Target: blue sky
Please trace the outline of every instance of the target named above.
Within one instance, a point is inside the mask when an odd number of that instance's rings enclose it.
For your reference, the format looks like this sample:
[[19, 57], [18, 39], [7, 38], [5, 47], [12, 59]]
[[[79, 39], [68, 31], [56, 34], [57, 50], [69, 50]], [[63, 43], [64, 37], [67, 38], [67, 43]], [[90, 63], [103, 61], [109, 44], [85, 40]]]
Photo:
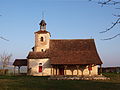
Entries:
[[0, 36], [3, 36], [11, 41], [7, 42], [3, 40], [1, 38], [0, 40], [0, 53], [2, 53], [5, 51], [13, 54], [13, 57], [11, 61], [14, 61], [15, 58], [26, 58], [26, 57], [28, 53], [34, 45], [34, 32], [39, 30], [39, 23], [42, 18], [42, 11], [44, 11], [44, 18], [47, 24], [47, 29], [51, 34], [51, 38], [58, 39], [87, 39], [91, 38], [91, 37], [95, 39], [97, 49], [100, 56], [103, 62], [103, 66], [120, 66], [120, 45], [120, 37], [118, 37], [112, 40], [104, 41], [100, 39], [105, 38], [106, 38], [114, 35], [118, 33], [120, 27], [118, 26], [116, 27], [112, 30], [107, 33], [101, 34], [99, 32], [104, 30], [108, 27], [110, 27], [111, 23], [117, 18], [112, 15], [113, 14], [117, 14], [119, 11], [116, 10], [115, 7], [111, 6], [106, 6], [102, 7], [95, 2], [88, 2], [88, 0], [0, 0], [0, 16], [1, 14], [0, 18]]

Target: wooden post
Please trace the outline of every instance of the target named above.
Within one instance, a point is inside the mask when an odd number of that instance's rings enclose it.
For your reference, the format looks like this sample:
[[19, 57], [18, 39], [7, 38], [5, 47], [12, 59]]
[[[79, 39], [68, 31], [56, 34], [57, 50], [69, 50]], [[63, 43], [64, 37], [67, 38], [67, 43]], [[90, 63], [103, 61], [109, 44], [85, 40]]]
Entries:
[[81, 65], [80, 69], [81, 67], [82, 76], [81, 74], [82, 78], [84, 76], [84, 72], [85, 66], [83, 65]]
[[91, 74], [92, 66], [90, 64], [88, 67], [89, 72], [89, 76], [91, 76]]
[[56, 76], [57, 74], [57, 65], [56, 67]]
[[53, 76], [54, 74], [54, 65], [53, 67]]
[[30, 75], [30, 73], [29, 62], [27, 58], [27, 75]]
[[52, 68], [53, 68], [51, 64], [51, 76], [53, 73], [52, 72]]
[[14, 66], [14, 76], [15, 74], [15, 67], [17, 66]]
[[78, 69], [79, 71], [79, 65], [76, 65], [77, 69], [77, 75], [79, 75]]
[[67, 75], [66, 74], [67, 65], [63, 66], [65, 67], [65, 74], [63, 75]]
[[102, 75], [102, 65], [100, 63], [100, 75]]
[[22, 66], [18, 66], [18, 74], [20, 74], [20, 67]]
[[91, 70], [89, 70], [89, 76], [91, 76]]

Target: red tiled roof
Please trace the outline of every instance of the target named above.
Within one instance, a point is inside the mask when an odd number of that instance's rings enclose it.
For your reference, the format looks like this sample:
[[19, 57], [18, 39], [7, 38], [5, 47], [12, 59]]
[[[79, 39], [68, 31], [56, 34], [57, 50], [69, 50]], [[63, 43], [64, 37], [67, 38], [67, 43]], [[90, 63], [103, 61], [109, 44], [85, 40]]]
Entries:
[[102, 62], [98, 54], [95, 46], [94, 39], [65, 39], [67, 40], [63, 39], [64, 40], [58, 39], [51, 39], [50, 42], [50, 48], [44, 52], [30, 52], [27, 58], [30, 59], [35, 59], [46, 58], [50, 58], [50, 63], [53, 64], [102, 64]]
[[51, 33], [45, 30], [40, 30], [36, 32], [34, 32], [39, 34], [44, 33]]
[[13, 63], [14, 66], [27, 66], [27, 59], [15, 59], [15, 61]]
[[29, 52], [28, 56], [26, 57], [29, 59], [35, 59], [48, 58], [50, 57], [48, 50], [45, 52]]

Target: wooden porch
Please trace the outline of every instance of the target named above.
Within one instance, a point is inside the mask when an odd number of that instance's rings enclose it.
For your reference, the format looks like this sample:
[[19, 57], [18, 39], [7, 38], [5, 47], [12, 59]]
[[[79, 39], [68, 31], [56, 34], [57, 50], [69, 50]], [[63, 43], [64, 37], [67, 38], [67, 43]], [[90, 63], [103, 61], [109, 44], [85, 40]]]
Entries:
[[[83, 72], [85, 68], [86, 69], [87, 68], [89, 72], [89, 75], [91, 75], [92, 67], [96, 65], [92, 64], [89, 64], [91, 65], [51, 65], [51, 76], [70, 76], [68, 73], [67, 75], [67, 70], [70, 70], [72, 74], [71, 75], [73, 76], [77, 75], [75, 76], [80, 76], [78, 75], [83, 76], [84, 76]], [[101, 76], [102, 74], [102, 65], [98, 65], [100, 66], [100, 72], [99, 70]], [[72, 73], [74, 72], [75, 69], [77, 71], [76, 74]], [[82, 74], [79, 73], [79, 69], [82, 73]]]

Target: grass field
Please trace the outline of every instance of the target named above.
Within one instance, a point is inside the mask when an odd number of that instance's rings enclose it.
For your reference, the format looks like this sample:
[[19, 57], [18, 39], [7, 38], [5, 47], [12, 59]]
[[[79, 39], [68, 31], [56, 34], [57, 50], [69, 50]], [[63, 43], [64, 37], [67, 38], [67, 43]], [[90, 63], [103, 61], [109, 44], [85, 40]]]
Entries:
[[50, 80], [46, 79], [49, 77], [40, 77], [24, 76], [0, 76], [0, 90], [120, 90], [120, 74], [103, 74], [106, 76], [111, 78], [111, 80], [102, 81], [102, 80], [97, 81], [93, 81], [77, 80], [79, 81], [75, 80]]

